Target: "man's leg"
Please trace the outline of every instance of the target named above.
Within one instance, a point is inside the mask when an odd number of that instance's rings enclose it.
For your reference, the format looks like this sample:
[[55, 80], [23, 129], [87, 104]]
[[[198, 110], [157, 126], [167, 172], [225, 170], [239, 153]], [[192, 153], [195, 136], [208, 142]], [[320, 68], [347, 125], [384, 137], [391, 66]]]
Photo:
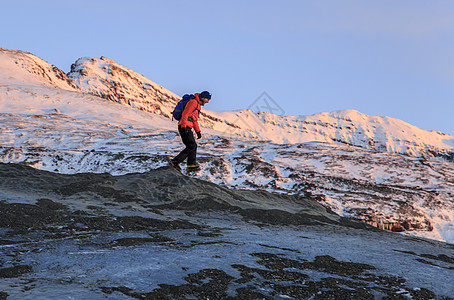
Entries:
[[177, 164], [178, 164], [182, 162], [187, 158], [188, 158], [188, 165], [193, 164], [195, 163], [196, 157], [196, 153], [197, 145], [194, 138], [192, 131], [189, 127], [182, 127], [184, 128], [179, 127], [179, 132], [183, 142], [185, 144], [186, 148], [181, 151], [172, 161]]
[[187, 162], [188, 166], [197, 164], [196, 163], [197, 145], [192, 130], [189, 130], [187, 137], [187, 145], [186, 143], [187, 148], [188, 160]]

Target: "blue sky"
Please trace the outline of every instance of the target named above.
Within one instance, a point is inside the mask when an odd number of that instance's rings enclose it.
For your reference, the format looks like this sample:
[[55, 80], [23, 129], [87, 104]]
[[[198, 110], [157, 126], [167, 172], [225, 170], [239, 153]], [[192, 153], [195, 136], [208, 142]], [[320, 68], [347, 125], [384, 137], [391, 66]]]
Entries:
[[454, 134], [454, 1], [387, 0], [375, 1], [352, 0], [312, 1], [298, 0], [186, 1], [94, 0], [62, 1], [2, 0], [0, 47], [28, 51], [67, 72], [78, 57], [97, 57], [104, 56], [132, 69], [178, 94], [208, 90], [213, 93], [213, 100], [206, 108], [214, 110], [234, 110], [248, 108], [264, 91], [277, 102], [286, 115], [305, 115], [344, 109], [354, 109], [369, 115], [394, 117], [424, 129]]

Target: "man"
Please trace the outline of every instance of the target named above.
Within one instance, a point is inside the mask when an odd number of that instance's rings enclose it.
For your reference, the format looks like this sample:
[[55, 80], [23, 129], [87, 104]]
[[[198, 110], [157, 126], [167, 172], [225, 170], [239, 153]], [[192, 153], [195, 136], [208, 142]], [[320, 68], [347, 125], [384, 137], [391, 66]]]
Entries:
[[199, 114], [202, 106], [209, 102], [212, 94], [207, 91], [202, 91], [204, 92], [194, 94], [194, 98], [188, 101], [183, 111], [181, 119], [178, 124], [178, 130], [182, 140], [186, 148], [180, 152], [177, 156], [170, 161], [170, 165], [181, 171], [180, 163], [187, 159], [187, 171], [195, 171], [200, 170], [200, 166], [196, 162], [197, 145], [192, 130], [193, 128], [199, 140], [202, 137], [198, 122]]

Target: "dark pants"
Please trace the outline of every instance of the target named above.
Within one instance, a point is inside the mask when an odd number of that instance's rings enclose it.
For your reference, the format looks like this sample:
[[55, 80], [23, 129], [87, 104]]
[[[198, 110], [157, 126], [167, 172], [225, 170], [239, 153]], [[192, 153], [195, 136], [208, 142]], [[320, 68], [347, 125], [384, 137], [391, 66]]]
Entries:
[[197, 145], [191, 128], [178, 126], [178, 130], [183, 142], [186, 147], [186, 148], [179, 153], [173, 160], [174, 162], [179, 163], [183, 162], [187, 157], [187, 164], [190, 165], [196, 164], [196, 159]]

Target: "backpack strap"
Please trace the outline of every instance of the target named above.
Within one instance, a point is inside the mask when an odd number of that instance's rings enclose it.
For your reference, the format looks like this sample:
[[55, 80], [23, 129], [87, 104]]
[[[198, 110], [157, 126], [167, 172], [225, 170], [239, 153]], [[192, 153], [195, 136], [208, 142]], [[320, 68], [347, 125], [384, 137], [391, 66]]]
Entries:
[[195, 95], [194, 93], [194, 98], [192, 99], [195, 99], [197, 104], [196, 107], [196, 108], [193, 112], [197, 110], [200, 112], [201, 108], [199, 108], [200, 106], [199, 99], [200, 99], [199, 97], [200, 93], [196, 93]]

